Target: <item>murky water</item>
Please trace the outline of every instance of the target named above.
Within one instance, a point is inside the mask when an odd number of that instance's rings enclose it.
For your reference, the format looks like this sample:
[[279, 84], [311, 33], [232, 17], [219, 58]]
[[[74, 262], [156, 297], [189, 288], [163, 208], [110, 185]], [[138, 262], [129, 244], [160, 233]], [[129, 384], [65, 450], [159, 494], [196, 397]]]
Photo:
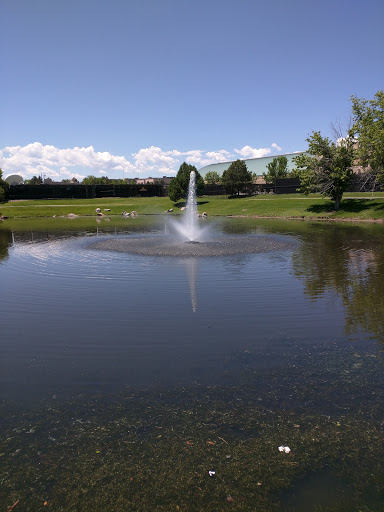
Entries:
[[[379, 424], [382, 419], [384, 311], [384, 227], [379, 225], [330, 224], [234, 219], [210, 220], [210, 228], [217, 234], [233, 237], [277, 236], [288, 242], [276, 250], [216, 257], [177, 258], [98, 250], [91, 248], [94, 241], [118, 237], [151, 237], [167, 233], [166, 219], [139, 217], [135, 219], [48, 219], [44, 221], [9, 221], [0, 225], [0, 294], [1, 316], [0, 367], [0, 398], [3, 404], [15, 404], [28, 411], [45, 400], [66, 400], [78, 395], [115, 397], [127, 390], [152, 389], [171, 390], [213, 388], [218, 397], [234, 390], [245, 400], [262, 401], [266, 408], [330, 417], [347, 413], [356, 418], [363, 414]], [[297, 479], [307, 487], [297, 490], [299, 501], [282, 497], [288, 507], [309, 511], [308, 496], [311, 479]], [[337, 494], [337, 484], [325, 501], [328, 505]], [[344, 489], [354, 488], [349, 480]]]

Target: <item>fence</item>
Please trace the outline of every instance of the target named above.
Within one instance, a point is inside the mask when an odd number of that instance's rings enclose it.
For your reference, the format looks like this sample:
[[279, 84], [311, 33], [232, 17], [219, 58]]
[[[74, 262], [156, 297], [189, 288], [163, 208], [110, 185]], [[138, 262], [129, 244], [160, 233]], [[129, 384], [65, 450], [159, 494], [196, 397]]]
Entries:
[[10, 200], [25, 199], [88, 199], [108, 197], [164, 197], [168, 192], [168, 188], [160, 184], [136, 185], [103, 185], [59, 184], [52, 185], [50, 184], [41, 184], [39, 185], [11, 185], [9, 188], [8, 197]]
[[[288, 179], [277, 179], [275, 183], [264, 184], [258, 183], [247, 184], [243, 189], [240, 195], [255, 195], [259, 193], [268, 193], [272, 192], [276, 194], [290, 194], [297, 193], [297, 189], [300, 185], [299, 179], [295, 178], [290, 178]], [[221, 185], [215, 184], [213, 185], [205, 185], [204, 191], [204, 195], [214, 195], [218, 196], [227, 195], [231, 192]]]
[[[13, 200], [22, 199], [26, 200], [31, 199], [88, 199], [108, 197], [168, 197], [168, 186], [161, 184], [152, 184], [140, 185], [132, 184], [110, 185], [53, 184], [41, 184], [39, 185], [9, 185], [8, 199]], [[296, 178], [287, 178], [285, 179], [277, 179], [275, 183], [265, 184], [250, 184], [246, 185], [240, 195], [255, 195], [261, 193], [288, 194], [295, 194], [300, 186], [300, 180]], [[377, 191], [382, 189], [381, 185], [372, 181], [367, 179], [364, 175], [355, 175], [352, 180], [347, 190], [349, 192], [366, 192]], [[222, 196], [229, 195], [230, 191], [226, 190], [222, 185], [205, 185], [203, 195], [212, 196]]]

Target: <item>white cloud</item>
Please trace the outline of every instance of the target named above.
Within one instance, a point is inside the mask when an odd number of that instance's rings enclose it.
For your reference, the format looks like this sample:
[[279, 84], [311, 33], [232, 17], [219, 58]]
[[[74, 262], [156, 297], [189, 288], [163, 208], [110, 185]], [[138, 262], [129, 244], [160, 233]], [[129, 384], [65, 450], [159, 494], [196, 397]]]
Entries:
[[205, 151], [197, 149], [182, 151], [175, 149], [164, 151], [160, 147], [152, 146], [140, 149], [131, 155], [132, 161], [121, 155], [114, 155], [108, 152], [98, 152], [94, 150], [93, 146], [68, 148], [61, 149], [51, 145], [44, 145], [39, 142], [35, 142], [24, 146], [11, 146], [0, 149], [0, 166], [3, 170], [4, 176], [15, 173], [20, 174], [25, 178], [30, 178], [34, 175], [42, 175], [58, 180], [75, 177], [80, 180], [89, 174], [106, 175], [111, 178], [133, 177], [142, 176], [175, 176], [183, 160], [199, 169], [210, 164], [235, 160], [235, 152], [243, 158], [256, 158], [266, 156], [271, 153], [271, 148], [282, 150], [275, 142], [270, 147], [257, 149], [250, 146], [245, 146], [241, 149], [234, 149], [234, 154], [224, 149]]
[[283, 149], [275, 143], [273, 143], [272, 142], [271, 147], [275, 149], [279, 152]]
[[240, 149], [234, 149], [234, 151], [244, 158], [259, 158], [264, 157], [270, 154], [271, 152], [271, 148], [252, 148], [251, 146], [247, 145], [245, 146], [239, 150]]
[[152, 147], [141, 149], [132, 155], [135, 160], [135, 167], [138, 173], [143, 172], [151, 172], [154, 174], [161, 169], [168, 172], [175, 172], [180, 165], [178, 161], [174, 156], [177, 156], [181, 153], [177, 151], [163, 151], [160, 147], [150, 146]]
[[[116, 156], [106, 152], [96, 152], [92, 146], [80, 148], [79, 147], [62, 149], [49, 145], [44, 146], [38, 142], [27, 145], [23, 147], [19, 146], [6, 147], [3, 151], [3, 164], [4, 172], [11, 173], [17, 172], [21, 174], [25, 177], [29, 177], [33, 175], [46, 174], [52, 177], [56, 177], [60, 175], [60, 169], [76, 168], [85, 169], [88, 174], [101, 171], [106, 174], [109, 172], [118, 171], [131, 172], [134, 168], [133, 164], [128, 161], [122, 156]], [[68, 172], [73, 175], [73, 170]]]
[[186, 162], [201, 167], [215, 163], [224, 162], [230, 160], [233, 155], [229, 152], [225, 150], [213, 151], [208, 152], [204, 152], [200, 150], [193, 150], [184, 153]]

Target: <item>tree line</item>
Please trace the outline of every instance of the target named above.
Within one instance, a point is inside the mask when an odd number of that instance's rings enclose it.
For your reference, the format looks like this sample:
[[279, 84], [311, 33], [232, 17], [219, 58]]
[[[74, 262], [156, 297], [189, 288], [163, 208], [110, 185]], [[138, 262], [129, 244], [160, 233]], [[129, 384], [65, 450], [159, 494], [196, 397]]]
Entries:
[[[77, 178], [68, 179], [64, 179], [59, 183], [66, 184], [72, 184], [95, 185], [101, 185], [114, 184], [118, 185], [123, 184], [127, 184], [126, 180], [120, 179], [112, 179], [105, 176], [98, 177], [91, 175], [89, 175], [80, 182]], [[30, 179], [24, 180], [24, 184], [32, 185], [49, 184], [54, 183], [50, 178], [43, 180], [42, 176], [34, 176]]]
[[0, 169], [0, 203], [6, 201], [7, 195], [8, 184], [2, 179], [2, 169]]

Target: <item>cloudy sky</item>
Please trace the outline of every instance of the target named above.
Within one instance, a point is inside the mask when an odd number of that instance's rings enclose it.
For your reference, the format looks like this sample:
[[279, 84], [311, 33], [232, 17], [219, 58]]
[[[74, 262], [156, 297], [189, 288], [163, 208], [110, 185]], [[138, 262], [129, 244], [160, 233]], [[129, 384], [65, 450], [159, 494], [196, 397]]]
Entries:
[[37, 174], [56, 179], [101, 175], [117, 178], [173, 175], [184, 160], [200, 168], [210, 163], [295, 152], [306, 149], [306, 138], [314, 129], [331, 136], [330, 123], [348, 123], [351, 95], [371, 99], [376, 91], [384, 88], [383, 52], [384, 48], [384, 2], [380, 0], [322, 0], [235, 0], [2, 0], [0, 7], [2, 26], [0, 33], [1, 81], [0, 165], [5, 175], [17, 173], [27, 178]]

